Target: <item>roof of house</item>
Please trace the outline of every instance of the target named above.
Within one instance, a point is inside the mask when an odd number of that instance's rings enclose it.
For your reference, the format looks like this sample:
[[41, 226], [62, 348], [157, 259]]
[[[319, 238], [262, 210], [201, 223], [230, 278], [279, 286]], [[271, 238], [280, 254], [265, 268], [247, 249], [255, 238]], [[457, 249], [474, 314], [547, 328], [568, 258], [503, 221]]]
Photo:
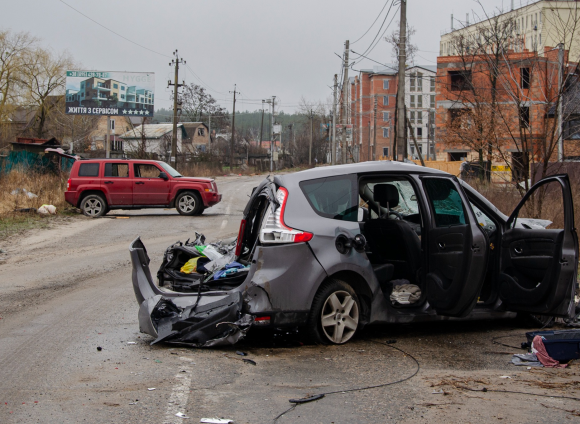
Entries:
[[[146, 139], [156, 139], [161, 138], [167, 134], [173, 132], [173, 124], [147, 124], [143, 125], [140, 125], [131, 130], [128, 131], [123, 134], [119, 135], [120, 138], [127, 139], [141, 139], [143, 130]], [[182, 130], [182, 134], [185, 138], [187, 135], [182, 123], [178, 123], [176, 126]]]
[[62, 144], [54, 137], [48, 139], [32, 138], [18, 137], [16, 141], [10, 143], [16, 145], [21, 145], [44, 146], [53, 146], [57, 145], [59, 146]]
[[[366, 73], [377, 75], [398, 75], [398, 64], [386, 64], [386, 66], [375, 66], [371, 69], [362, 69], [361, 72]], [[413, 65], [406, 68], [408, 70], [414, 68], [421, 68], [431, 72], [437, 73], [437, 65]]]

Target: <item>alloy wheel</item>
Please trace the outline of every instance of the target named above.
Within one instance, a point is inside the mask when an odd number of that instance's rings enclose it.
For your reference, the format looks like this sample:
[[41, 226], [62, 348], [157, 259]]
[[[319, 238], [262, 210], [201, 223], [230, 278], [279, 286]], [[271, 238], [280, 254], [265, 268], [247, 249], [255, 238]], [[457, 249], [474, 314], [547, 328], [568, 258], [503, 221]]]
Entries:
[[334, 343], [340, 344], [345, 343], [352, 338], [356, 331], [359, 323], [359, 308], [357, 303], [349, 292], [341, 290], [332, 293], [326, 300], [323, 306], [321, 314], [321, 325], [324, 333], [328, 339]]
[[95, 217], [100, 216], [101, 213], [104, 207], [102, 203], [99, 199], [92, 198], [87, 200], [86, 200], [84, 204], [83, 209], [88, 216]]
[[189, 195], [183, 195], [179, 200], [179, 207], [181, 211], [188, 214], [193, 212], [195, 208], [196, 204], [195, 198], [193, 196]]

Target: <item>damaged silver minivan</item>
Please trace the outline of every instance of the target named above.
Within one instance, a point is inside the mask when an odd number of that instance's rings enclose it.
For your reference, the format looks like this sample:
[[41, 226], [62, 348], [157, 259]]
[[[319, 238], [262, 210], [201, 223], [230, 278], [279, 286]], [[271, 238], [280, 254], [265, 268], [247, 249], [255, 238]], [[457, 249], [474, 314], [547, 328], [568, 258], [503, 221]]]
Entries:
[[[373, 323], [397, 323], [455, 318], [470, 319], [513, 316], [517, 313], [570, 317], [574, 314], [574, 297], [577, 284], [578, 245], [570, 183], [567, 175], [555, 175], [538, 182], [524, 197], [509, 218], [467, 184], [441, 171], [398, 162], [382, 161], [320, 168], [265, 179], [253, 192], [244, 211], [237, 240], [214, 245], [222, 257], [197, 276], [184, 276], [178, 269], [198, 251], [192, 243], [173, 245], [166, 253], [157, 284], [153, 281], [144, 244], [138, 237], [130, 246], [133, 269], [133, 284], [139, 307], [140, 330], [160, 341], [197, 346], [213, 346], [236, 342], [253, 326], [277, 328], [304, 327], [314, 342], [341, 344], [351, 339], [363, 326]], [[561, 229], [544, 228], [551, 222], [523, 217], [529, 202], [535, 200], [539, 191], [562, 203], [563, 224]], [[238, 269], [229, 274], [226, 262], [237, 263]]]

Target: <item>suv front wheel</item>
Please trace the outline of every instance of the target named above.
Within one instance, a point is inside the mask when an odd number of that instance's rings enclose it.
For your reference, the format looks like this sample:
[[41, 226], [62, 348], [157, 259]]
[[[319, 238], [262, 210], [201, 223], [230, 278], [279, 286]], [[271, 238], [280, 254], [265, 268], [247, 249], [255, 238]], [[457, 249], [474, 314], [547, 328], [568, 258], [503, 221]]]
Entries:
[[176, 199], [175, 204], [177, 210], [179, 214], [188, 216], [199, 215], [203, 212], [204, 208], [203, 203], [199, 194], [190, 191], [186, 191], [179, 194]]
[[316, 343], [321, 344], [342, 344], [348, 342], [355, 334], [359, 326], [360, 314], [361, 309], [359, 300], [357, 294], [350, 285], [343, 281], [339, 280], [331, 280], [324, 284], [316, 295], [314, 299], [308, 323], [309, 331], [311, 339]]
[[108, 212], [107, 207], [106, 201], [101, 195], [95, 194], [90, 194], [83, 199], [81, 203], [80, 208], [84, 215], [89, 217], [94, 218], [100, 217], [104, 215]]

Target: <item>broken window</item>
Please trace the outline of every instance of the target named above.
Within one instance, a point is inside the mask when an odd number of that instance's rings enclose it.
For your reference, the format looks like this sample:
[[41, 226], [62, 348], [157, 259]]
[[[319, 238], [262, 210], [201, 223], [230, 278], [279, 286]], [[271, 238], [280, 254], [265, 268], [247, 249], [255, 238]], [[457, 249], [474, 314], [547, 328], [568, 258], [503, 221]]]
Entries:
[[461, 91], [465, 89], [469, 89], [471, 85], [472, 76], [471, 71], [449, 71], [448, 73], [450, 77], [450, 87], [451, 91]]
[[198, 132], [197, 130], [198, 136], [203, 136], [205, 135], [204, 128], [198, 128]]
[[521, 79], [520, 80], [520, 84], [522, 89], [529, 89], [530, 87], [530, 68], [520, 68], [520, 75]]
[[358, 196], [356, 184], [356, 177], [353, 175], [333, 177], [302, 181], [299, 185], [311, 206], [318, 215], [328, 218], [347, 221], [357, 221], [358, 203]]

